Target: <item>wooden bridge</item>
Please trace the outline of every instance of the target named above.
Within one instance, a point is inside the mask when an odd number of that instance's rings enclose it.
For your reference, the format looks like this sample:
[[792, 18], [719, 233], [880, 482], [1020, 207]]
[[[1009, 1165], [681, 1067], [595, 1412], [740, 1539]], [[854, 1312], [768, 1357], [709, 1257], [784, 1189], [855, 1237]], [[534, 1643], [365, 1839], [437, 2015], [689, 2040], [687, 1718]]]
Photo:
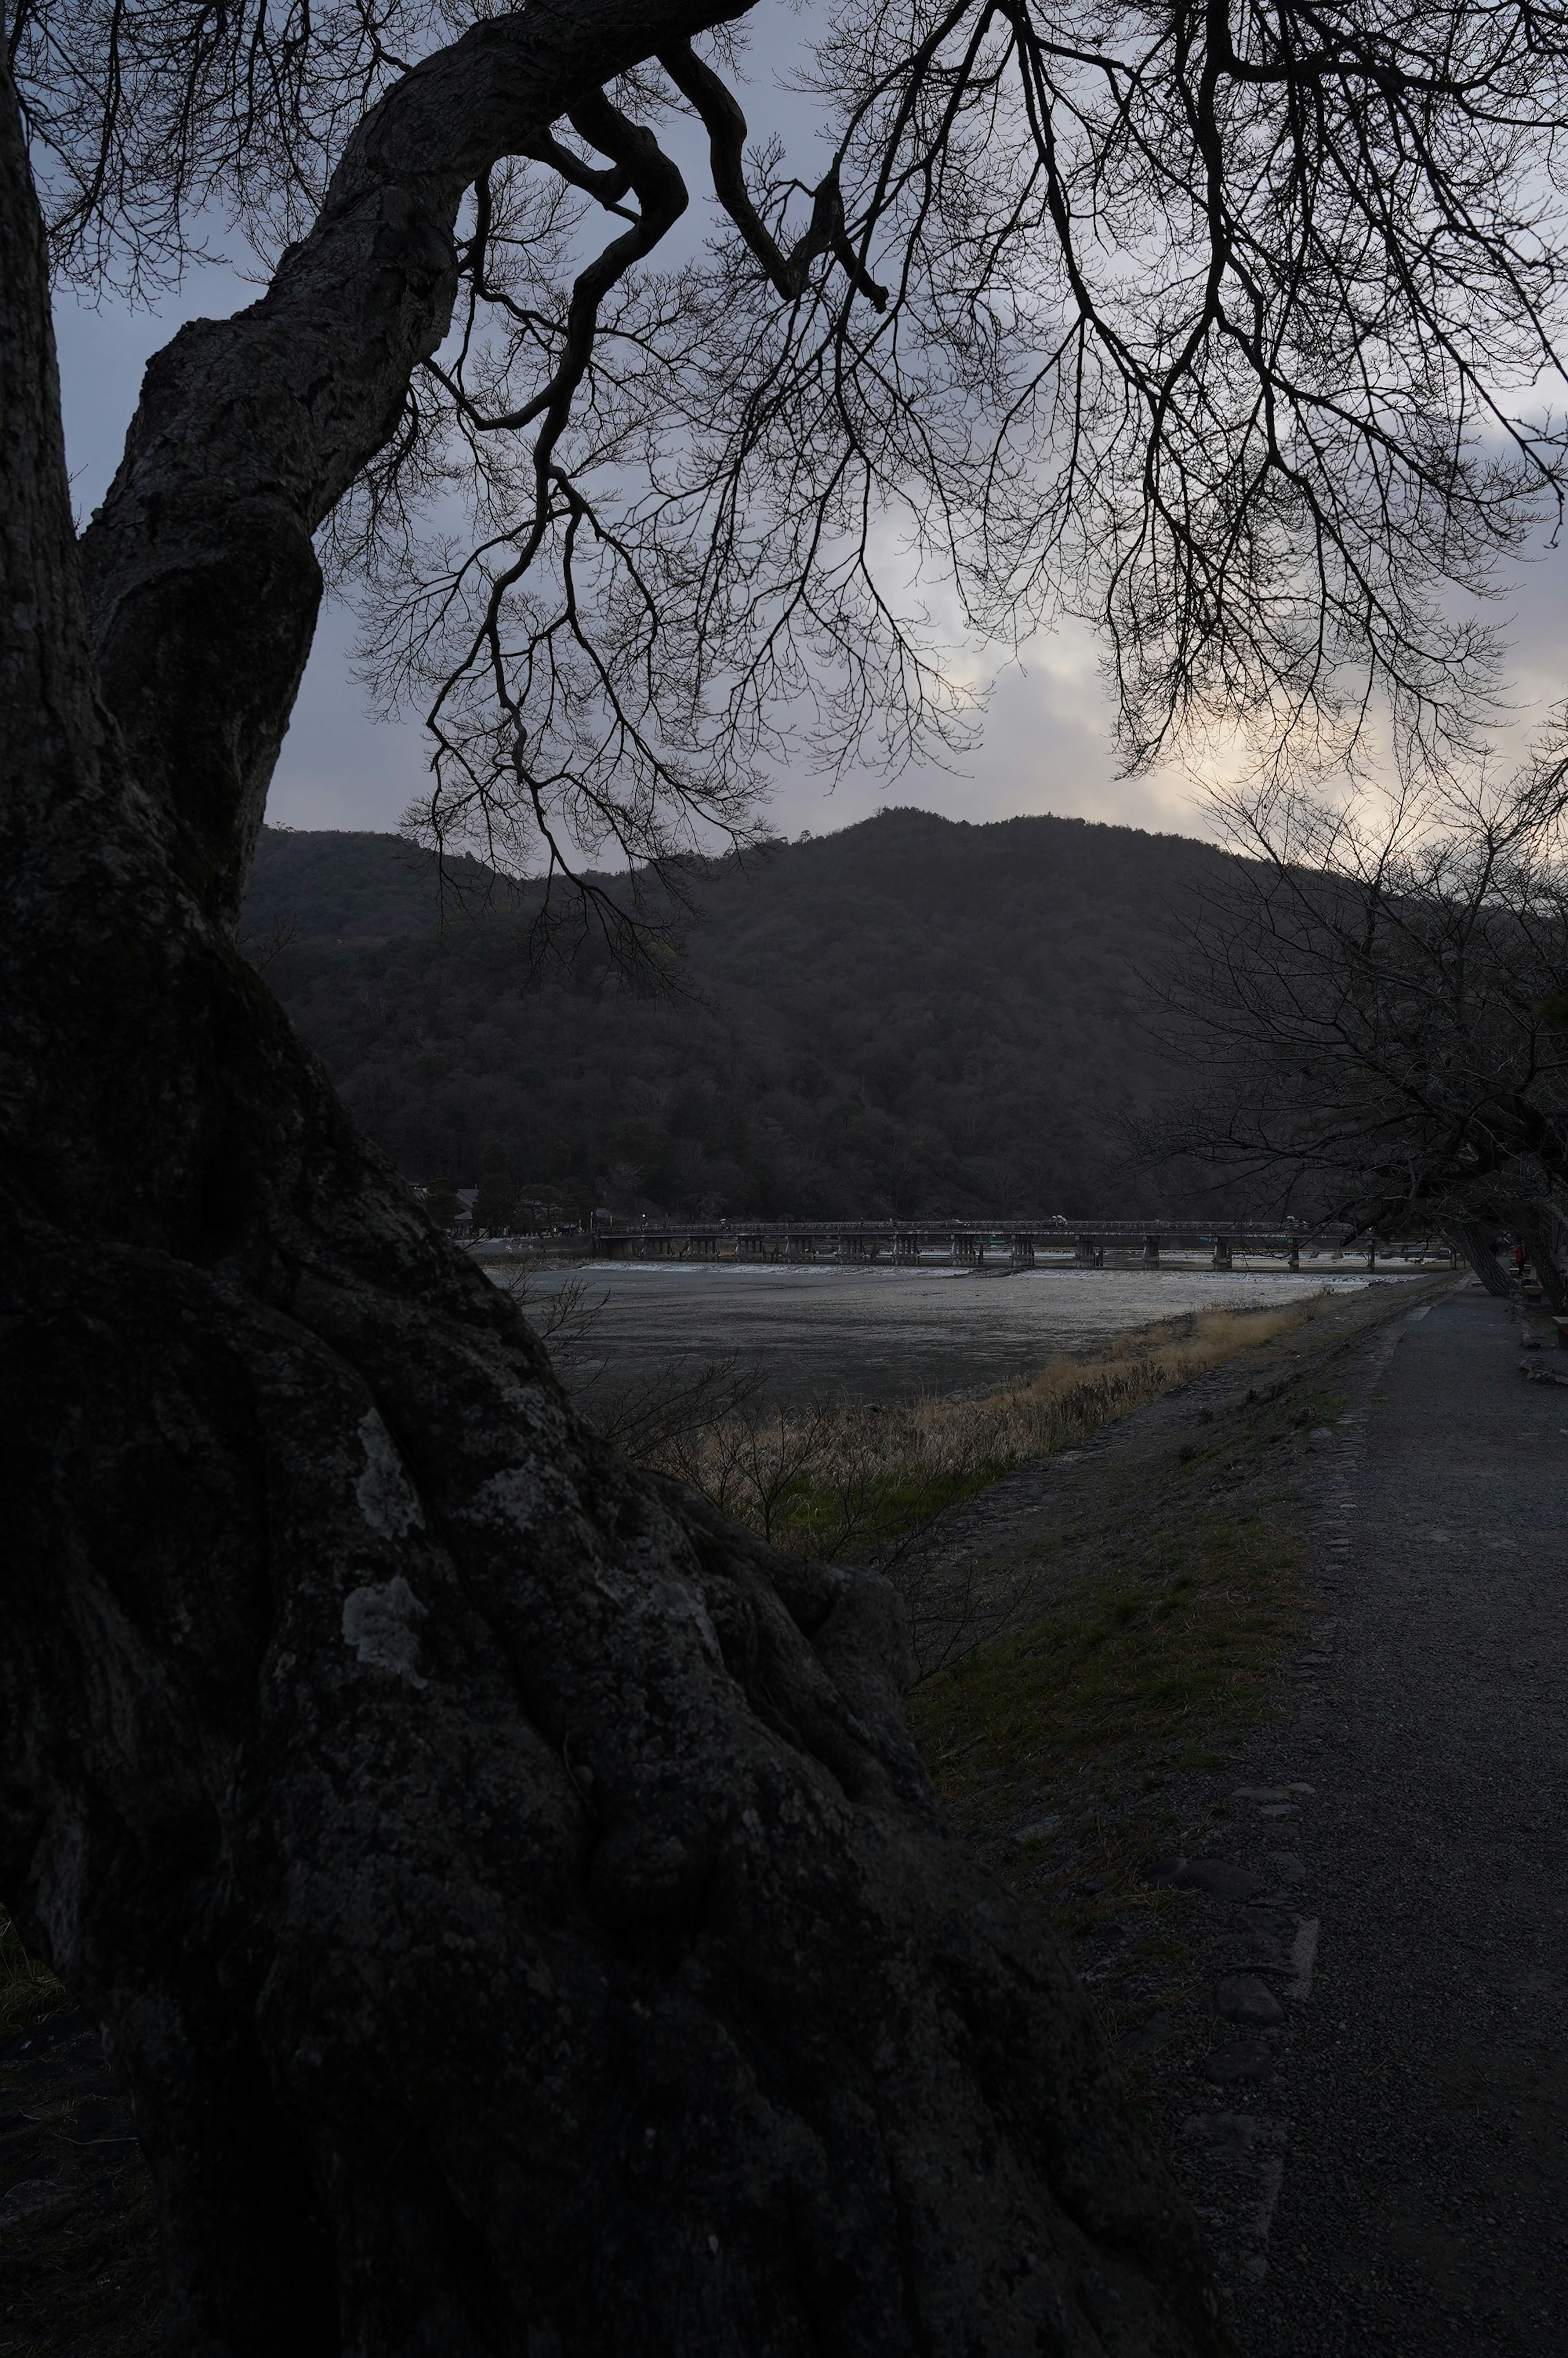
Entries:
[[1379, 1261], [1453, 1259], [1447, 1242], [1430, 1237], [1348, 1249], [1343, 1231], [1259, 1222], [1099, 1221], [1091, 1227], [1051, 1222], [921, 1221], [877, 1220], [596, 1223], [591, 1238], [595, 1257], [631, 1260], [675, 1260], [914, 1266], [933, 1260], [977, 1269], [1004, 1263], [1014, 1269], [1066, 1264], [1086, 1268], [1159, 1268], [1163, 1253], [1204, 1254], [1214, 1270], [1232, 1269], [1238, 1257], [1274, 1260], [1293, 1271], [1308, 1260], [1353, 1258], [1371, 1269]]

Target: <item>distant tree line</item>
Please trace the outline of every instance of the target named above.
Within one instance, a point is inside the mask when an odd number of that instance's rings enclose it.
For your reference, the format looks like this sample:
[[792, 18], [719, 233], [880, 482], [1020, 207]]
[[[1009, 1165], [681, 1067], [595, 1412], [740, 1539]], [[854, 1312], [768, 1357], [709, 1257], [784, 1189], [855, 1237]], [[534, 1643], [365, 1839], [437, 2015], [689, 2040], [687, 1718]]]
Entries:
[[1171, 953], [1173, 920], [1223, 878], [1224, 856], [1198, 842], [1046, 817], [973, 827], [898, 809], [837, 834], [716, 866], [695, 882], [697, 919], [667, 911], [678, 951], [671, 992], [650, 998], [627, 990], [602, 939], [584, 936], [564, 962], [530, 962], [530, 899], [465, 864], [438, 925], [434, 871], [393, 838], [266, 835], [246, 910], [250, 938], [294, 929], [267, 968], [270, 980], [362, 1122], [421, 1184], [480, 1189], [475, 1225], [495, 1227], [611, 1210], [686, 1217], [1065, 1214], [1189, 1205], [1214, 1184], [1214, 1169], [1186, 1159], [1156, 1173], [1130, 1170], [1127, 1123], [1178, 1099], [1192, 1076], [1150, 1029], [1150, 976]]
[[1217, 799], [1238, 860], [1191, 925], [1168, 997], [1177, 1033], [1208, 1079], [1149, 1126], [1150, 1160], [1173, 1152], [1206, 1154], [1263, 1198], [1335, 1217], [1369, 1238], [1422, 1225], [1446, 1232], [1493, 1291], [1504, 1288], [1495, 1249], [1500, 1231], [1523, 1245], [1555, 1310], [1568, 1304], [1568, 910], [1564, 840], [1568, 770], [1559, 741], [1511, 775], [1499, 775], [1477, 761], [1436, 765], [1393, 789], [1360, 785], [1334, 797], [1301, 787]]

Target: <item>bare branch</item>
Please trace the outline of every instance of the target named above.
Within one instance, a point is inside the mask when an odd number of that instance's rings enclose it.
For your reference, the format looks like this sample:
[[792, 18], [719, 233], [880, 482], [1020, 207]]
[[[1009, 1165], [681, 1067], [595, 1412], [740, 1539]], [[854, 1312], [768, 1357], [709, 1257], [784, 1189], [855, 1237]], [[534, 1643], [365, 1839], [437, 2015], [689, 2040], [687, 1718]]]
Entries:
[[752, 205], [745, 182], [742, 161], [748, 124], [739, 103], [723, 81], [697, 58], [688, 43], [661, 50], [658, 60], [700, 116], [709, 133], [714, 191], [778, 293], [790, 302], [797, 300], [806, 288], [811, 264], [830, 251], [840, 263], [851, 283], [880, 311], [887, 306], [887, 291], [866, 272], [847, 238], [838, 161], [814, 190], [809, 226], [786, 256]]
[[1186, 1044], [1207, 1043], [1214, 1086], [1158, 1144], [1204, 1152], [1310, 1210], [1371, 1232], [1416, 1220], [1459, 1234], [1469, 1224], [1533, 1220], [1541, 1205], [1568, 1199], [1568, 768], [1559, 741], [1511, 778], [1463, 774], [1438, 790], [1331, 803], [1301, 795], [1227, 795], [1218, 805], [1239, 858], [1233, 890], [1193, 929], [1175, 1006]]

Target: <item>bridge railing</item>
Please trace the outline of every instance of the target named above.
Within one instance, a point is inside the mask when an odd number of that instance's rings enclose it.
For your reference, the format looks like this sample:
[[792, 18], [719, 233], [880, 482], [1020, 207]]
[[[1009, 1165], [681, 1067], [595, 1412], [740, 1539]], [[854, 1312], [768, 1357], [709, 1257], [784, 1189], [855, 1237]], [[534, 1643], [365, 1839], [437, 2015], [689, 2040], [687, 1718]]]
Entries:
[[1147, 1269], [1159, 1268], [1163, 1252], [1206, 1252], [1215, 1270], [1234, 1268], [1236, 1254], [1272, 1259], [1298, 1268], [1303, 1256], [1365, 1260], [1452, 1259], [1447, 1241], [1431, 1234], [1352, 1244], [1342, 1228], [1293, 1227], [1271, 1221], [1115, 1220], [1062, 1225], [1054, 1221], [877, 1220], [752, 1220], [736, 1221], [600, 1223], [582, 1240], [609, 1259], [784, 1260], [804, 1264], [827, 1260], [869, 1265], [883, 1259], [906, 1267], [935, 1252], [956, 1266], [982, 1267], [1005, 1259], [1013, 1269], [1034, 1267], [1047, 1255], [1065, 1256], [1082, 1268], [1105, 1268], [1108, 1253]]

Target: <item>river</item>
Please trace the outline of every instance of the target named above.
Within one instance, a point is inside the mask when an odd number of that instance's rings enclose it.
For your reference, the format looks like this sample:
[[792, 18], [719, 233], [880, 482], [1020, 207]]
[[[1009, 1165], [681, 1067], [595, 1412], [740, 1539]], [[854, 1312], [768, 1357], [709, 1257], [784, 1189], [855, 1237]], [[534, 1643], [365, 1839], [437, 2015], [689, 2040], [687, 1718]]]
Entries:
[[601, 1372], [611, 1382], [642, 1382], [664, 1367], [675, 1380], [704, 1365], [732, 1358], [759, 1372], [764, 1395], [782, 1403], [842, 1391], [871, 1400], [979, 1389], [1031, 1372], [1058, 1352], [1082, 1349], [1129, 1329], [1209, 1306], [1242, 1307], [1281, 1303], [1322, 1291], [1410, 1282], [1404, 1275], [1322, 1272], [1091, 1270], [1059, 1267], [1023, 1271], [691, 1263], [609, 1263], [529, 1271], [524, 1303], [536, 1315], [567, 1284], [579, 1283], [591, 1317], [569, 1353], [574, 1380]]

